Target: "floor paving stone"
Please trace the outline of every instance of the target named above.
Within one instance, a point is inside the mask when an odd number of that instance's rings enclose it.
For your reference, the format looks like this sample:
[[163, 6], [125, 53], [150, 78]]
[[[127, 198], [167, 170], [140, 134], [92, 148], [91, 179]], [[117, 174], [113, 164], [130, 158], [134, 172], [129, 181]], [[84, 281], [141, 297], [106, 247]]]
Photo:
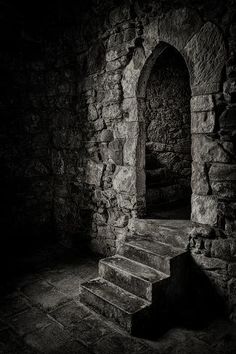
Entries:
[[30, 304], [28, 300], [18, 292], [14, 292], [16, 293], [11, 294], [0, 299], [0, 318], [5, 318], [24, 311], [30, 308]]
[[70, 300], [64, 294], [56, 290], [55, 288], [44, 281], [39, 281], [26, 286], [21, 289], [24, 294], [29, 298], [31, 302], [40, 306], [45, 310], [51, 310], [64, 303], [68, 302]]
[[[70, 258], [67, 250], [66, 258], [61, 257], [61, 253], [54, 259], [51, 253], [49, 265], [44, 264], [40, 271], [39, 265], [35, 274], [27, 275], [22, 274], [22, 278], [18, 277], [13, 279], [8, 295], [0, 297], [0, 354], [36, 354], [40, 353], [61, 354], [150, 354], [236, 354], [236, 326], [226, 320], [221, 319], [200, 330], [190, 330], [182, 328], [174, 328], [162, 336], [152, 340], [132, 337], [107, 320], [80, 304], [77, 295], [72, 301], [68, 293], [77, 294], [77, 290], [73, 293], [73, 286], [70, 291], [70, 281], [78, 278], [78, 285], [83, 280], [92, 279], [97, 272], [97, 260], [84, 257], [80, 259], [73, 256]], [[36, 262], [40, 263], [40, 256]]]
[[41, 329], [33, 333], [29, 334], [25, 336], [25, 342], [31, 347], [43, 353], [45, 353], [59, 349], [62, 346], [67, 343], [68, 339], [67, 333], [60, 328], [60, 327], [55, 324], [51, 324], [51, 325]]
[[1, 331], [0, 332], [0, 353], [3, 354], [10, 354], [16, 353], [14, 354], [26, 352], [25, 351], [24, 344], [22, 340], [10, 329], [6, 329]]
[[79, 295], [80, 286], [81, 282], [77, 275], [71, 274], [67, 274], [61, 273], [63, 274], [57, 274], [56, 276], [50, 277], [46, 280], [60, 291], [67, 295], [67, 296], [72, 298]]
[[51, 324], [52, 322], [48, 316], [43, 312], [35, 308], [33, 308], [28, 310], [9, 319], [9, 323], [12, 328], [13, 328], [15, 332], [22, 336], [26, 334], [30, 333], [36, 330], [47, 326]]
[[158, 353], [157, 349], [153, 348], [152, 348], [147, 344], [140, 340], [126, 336], [117, 334], [113, 334], [106, 337], [97, 342], [92, 348], [94, 353], [98, 354], [102, 353], [111, 354], [121, 354], [119, 353], [126, 354], [134, 353], [141, 354], [151, 354]]
[[78, 325], [78, 323], [91, 314], [87, 308], [82, 305], [79, 304], [74, 301], [70, 301], [72, 302], [66, 304], [51, 312], [50, 311], [50, 316], [63, 325], [63, 326], [68, 327], [74, 326]]
[[91, 317], [87, 317], [84, 321], [79, 322], [78, 325], [72, 328], [71, 332], [74, 338], [80, 342], [81, 342], [87, 346], [91, 346], [92, 345], [99, 340], [100, 340], [106, 336], [111, 334], [114, 333], [114, 329], [113, 329], [105, 324], [99, 319], [94, 316], [89, 316]]

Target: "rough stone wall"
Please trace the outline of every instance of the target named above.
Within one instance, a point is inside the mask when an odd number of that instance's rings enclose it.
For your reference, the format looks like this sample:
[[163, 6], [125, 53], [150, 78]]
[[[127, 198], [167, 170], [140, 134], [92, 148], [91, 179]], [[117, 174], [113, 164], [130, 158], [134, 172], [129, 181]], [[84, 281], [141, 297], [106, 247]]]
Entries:
[[52, 188], [51, 153], [49, 148], [50, 138], [50, 125], [45, 107], [46, 103], [44, 93], [45, 86], [44, 77], [45, 67], [42, 56], [41, 45], [21, 35], [20, 24], [15, 18], [6, 13], [4, 18], [7, 22], [1, 34], [1, 50], [0, 59], [1, 81], [0, 106], [1, 114], [1, 193], [1, 231], [3, 245], [2, 249], [5, 253], [4, 243], [9, 244], [12, 250], [21, 245], [25, 246], [28, 241], [35, 243], [42, 239], [52, 231]]
[[[59, 28], [55, 32], [51, 30], [47, 32], [47, 36], [43, 35], [38, 36], [26, 33], [21, 23], [14, 23], [14, 32], [9, 34], [8, 43], [5, 38], [1, 38], [2, 47], [0, 60], [1, 80], [1, 163], [2, 168], [1, 179], [1, 223], [4, 230], [3, 237], [7, 245], [17, 249], [18, 245], [24, 248], [58, 239], [68, 245], [76, 242], [82, 244], [86, 230], [80, 229], [81, 221], [80, 210], [84, 185], [83, 184], [85, 151], [83, 147], [83, 130], [87, 116], [86, 110], [79, 112], [78, 85], [82, 70], [76, 60], [75, 31], [67, 32]], [[7, 26], [13, 26], [11, 17]]]
[[191, 181], [191, 138], [190, 127], [191, 123], [190, 114], [190, 95], [189, 74], [185, 62], [178, 52], [171, 48], [167, 48], [160, 56], [157, 60], [150, 75], [147, 87], [145, 119], [146, 125], [146, 200], [147, 208], [151, 208], [163, 204], [185, 201], [190, 204], [191, 189], [190, 185]]
[[[234, 129], [235, 59], [230, 57], [230, 52], [235, 51], [235, 28], [231, 2], [219, 2], [217, 6], [212, 7], [207, 3], [191, 3], [190, 7], [197, 8], [200, 17], [187, 6], [186, 2], [162, 2], [154, 3], [150, 1], [115, 8], [107, 13], [105, 20], [106, 26], [97, 33], [96, 40], [84, 54], [85, 61], [96, 63], [81, 84], [81, 89], [86, 97], [87, 117], [91, 127], [86, 139], [86, 153], [87, 159], [85, 177], [86, 196], [88, 196], [87, 211], [91, 216], [91, 248], [105, 255], [114, 253], [121, 239], [128, 236], [132, 231], [130, 227], [132, 218], [137, 216], [139, 209], [143, 207], [145, 196], [145, 178], [143, 166], [143, 147], [138, 138], [143, 135], [144, 125], [140, 107], [143, 103], [142, 97], [147, 93], [141, 90], [140, 98], [137, 104], [135, 88], [140, 76], [141, 69], [160, 40], [175, 46], [186, 59], [191, 79], [192, 98], [191, 107], [192, 157], [193, 161], [192, 174], [192, 219], [196, 224], [212, 226], [214, 233], [206, 233], [207, 226], [203, 226], [201, 231], [193, 231], [190, 246], [198, 264], [217, 285], [217, 289], [224, 293], [232, 312], [235, 305], [235, 210], [234, 179], [235, 154]], [[229, 49], [225, 60], [224, 46]], [[226, 43], [222, 45], [222, 32]], [[225, 78], [223, 67], [227, 64]]]
[[[8, 209], [12, 211], [11, 201], [17, 196], [11, 220], [23, 210], [28, 222], [35, 215], [36, 224], [50, 220], [60, 235], [66, 240], [72, 237], [80, 241], [81, 232], [86, 231], [91, 239], [91, 249], [105, 255], [114, 253], [121, 240], [132, 232], [131, 222], [143, 206], [145, 197], [144, 151], [142, 138], [145, 126], [141, 108], [146, 91], [144, 83], [137, 99], [137, 84], [142, 78], [143, 69], [148, 65], [152, 68], [156, 60], [155, 49], [165, 42], [177, 48], [188, 64], [192, 91], [191, 108], [192, 154], [193, 165], [192, 170], [192, 219], [196, 224], [211, 225], [210, 232], [207, 226], [196, 227], [192, 232], [190, 246], [198, 264], [217, 285], [228, 301], [232, 315], [235, 310], [235, 290], [236, 286], [235, 259], [236, 240], [235, 235], [235, 74], [236, 59], [235, 20], [233, 1], [207, 1], [149, 1], [121, 3], [98, 1], [82, 17], [82, 21], [59, 31], [55, 27], [56, 38], [52, 38], [43, 50], [44, 55], [22, 62], [27, 64], [22, 70], [18, 54], [7, 56], [1, 60], [2, 71], [11, 70], [5, 81], [12, 77], [15, 90], [10, 91], [8, 100], [3, 83], [3, 115], [6, 119], [7, 133], [1, 136], [4, 148], [1, 158], [6, 173], [1, 184], [3, 190], [9, 190], [5, 197]], [[7, 65], [14, 61], [13, 70]], [[21, 102], [13, 102], [20, 97]]]

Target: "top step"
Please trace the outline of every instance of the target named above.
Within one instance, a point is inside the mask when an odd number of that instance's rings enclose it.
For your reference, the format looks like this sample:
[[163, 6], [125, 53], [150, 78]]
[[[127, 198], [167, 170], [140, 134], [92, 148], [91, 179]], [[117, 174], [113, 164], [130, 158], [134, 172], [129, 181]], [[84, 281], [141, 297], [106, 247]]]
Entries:
[[133, 233], [137, 235], [144, 235], [151, 236], [155, 237], [157, 241], [169, 244], [175, 247], [185, 249], [188, 244], [188, 238], [189, 232], [191, 229], [192, 222], [188, 220], [167, 220], [145, 219], [135, 219], [133, 222]]

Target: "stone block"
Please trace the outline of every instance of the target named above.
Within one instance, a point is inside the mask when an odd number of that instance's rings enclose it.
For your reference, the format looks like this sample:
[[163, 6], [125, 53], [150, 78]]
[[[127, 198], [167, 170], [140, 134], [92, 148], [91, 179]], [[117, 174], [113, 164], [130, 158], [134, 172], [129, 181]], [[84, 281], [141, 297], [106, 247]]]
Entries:
[[112, 120], [118, 119], [122, 117], [122, 113], [119, 104], [110, 104], [112, 105], [104, 106], [102, 110], [102, 115], [103, 119], [107, 122], [114, 121]]
[[233, 143], [229, 142], [222, 142], [214, 139], [202, 134], [192, 134], [192, 157], [194, 162], [212, 162], [227, 163], [231, 162], [234, 158], [233, 159], [234, 153], [234, 148]]
[[213, 240], [212, 243], [211, 253], [213, 257], [222, 259], [231, 262], [236, 261], [236, 239], [232, 238], [227, 238], [229, 239], [221, 239]]
[[112, 102], [116, 102], [121, 100], [122, 96], [122, 92], [121, 88], [119, 84], [114, 84], [114, 86], [112, 88], [107, 86], [105, 88], [105, 93], [103, 102], [105, 103]]
[[229, 300], [231, 304], [232, 306], [232, 304], [236, 304], [236, 279], [234, 278], [232, 278], [228, 283], [228, 288]]
[[193, 194], [192, 197], [192, 207], [191, 220], [202, 224], [208, 224], [213, 226], [217, 224], [217, 201], [215, 197], [211, 196], [201, 196]]
[[209, 177], [211, 181], [223, 181], [221, 182], [228, 181], [236, 181], [236, 164], [223, 164], [217, 163], [219, 164], [212, 164], [211, 168], [209, 170]]
[[142, 101], [140, 99], [138, 102], [136, 98], [127, 98], [123, 100], [122, 105], [122, 109], [124, 116], [125, 120], [128, 121], [135, 122], [140, 121], [144, 121], [144, 118], [142, 114], [143, 112], [143, 106], [140, 107], [140, 110], [138, 110], [139, 103]]
[[104, 129], [101, 133], [99, 139], [100, 142], [111, 142], [114, 138], [113, 133], [112, 131], [108, 129]]
[[232, 130], [235, 129], [236, 123], [236, 109], [231, 107], [228, 107], [221, 115], [219, 119], [219, 125], [221, 129], [228, 129]]
[[85, 179], [86, 183], [94, 185], [99, 186], [101, 185], [101, 181], [104, 169], [104, 165], [100, 163], [100, 164], [93, 162], [95, 161], [89, 160], [86, 167], [85, 175]]
[[[201, 87], [207, 91], [209, 86], [213, 84], [221, 82], [221, 75], [224, 64], [225, 66], [226, 52], [223, 37], [217, 27], [211, 22], [206, 22], [202, 27], [190, 40], [184, 48], [184, 52], [191, 66], [190, 76], [191, 78], [191, 87]], [[212, 87], [210, 87], [210, 92], [212, 92]]]
[[192, 112], [191, 115], [191, 132], [194, 133], [198, 134], [203, 133], [210, 133], [214, 132], [215, 126], [215, 112], [211, 111], [207, 112], [206, 111], [204, 112]]
[[123, 121], [118, 123], [117, 123], [114, 129], [114, 134], [115, 138], [120, 139], [130, 139], [139, 138], [140, 133], [143, 127], [144, 123], [138, 122], [131, 122]]
[[117, 202], [119, 207], [122, 208], [130, 210], [134, 210], [136, 207], [137, 201], [136, 196], [133, 196], [128, 193], [127, 193], [123, 192], [125, 193], [119, 194], [117, 196]]
[[220, 259], [214, 258], [210, 258], [205, 256], [201, 254], [192, 254], [192, 256], [195, 262], [200, 268], [201, 270], [211, 272], [225, 276], [227, 275], [227, 262], [224, 261]]
[[123, 145], [121, 140], [117, 139], [116, 139], [109, 143], [108, 148], [108, 155], [110, 160], [117, 165], [122, 165], [123, 163]]
[[196, 96], [192, 97], [191, 102], [191, 111], [194, 112], [203, 112], [212, 111], [214, 108], [214, 102], [213, 95], [198, 95], [200, 96]]
[[123, 98], [135, 98], [136, 96], [136, 91], [140, 75], [141, 69], [142, 69], [144, 64], [145, 64], [146, 59], [144, 51], [142, 52], [137, 53], [139, 56], [136, 55], [136, 61], [132, 60], [130, 62], [125, 68], [123, 72], [123, 76], [121, 81], [123, 92]]
[[235, 200], [236, 196], [236, 181], [232, 182], [233, 181], [225, 182], [221, 182], [223, 181], [217, 182], [218, 181], [215, 181], [211, 182], [212, 193], [220, 198], [229, 199], [231, 199]]
[[137, 165], [137, 149], [138, 141], [139, 140], [130, 138], [131, 139], [126, 139], [123, 150], [124, 158], [124, 165], [135, 166]]
[[228, 270], [229, 276], [236, 277], [236, 262], [234, 263], [229, 263], [228, 268]]
[[167, 13], [160, 19], [159, 26], [159, 40], [170, 44], [179, 50], [183, 49], [189, 40], [200, 28], [202, 24], [200, 19], [196, 12], [192, 10], [185, 8], [181, 8]]
[[113, 186], [115, 190], [119, 193], [122, 192], [127, 192], [131, 194], [134, 194], [136, 190], [136, 171], [134, 167], [118, 166], [117, 166], [113, 179]]
[[204, 164], [193, 162], [192, 165], [192, 169], [191, 184], [193, 193], [199, 195], [206, 195], [209, 193], [210, 189], [210, 187], [208, 181], [207, 170], [205, 164]]
[[116, 25], [121, 23], [130, 19], [131, 14], [130, 12], [130, 8], [127, 6], [121, 6], [116, 8], [110, 12], [109, 17], [109, 21], [112, 26], [116, 26]]

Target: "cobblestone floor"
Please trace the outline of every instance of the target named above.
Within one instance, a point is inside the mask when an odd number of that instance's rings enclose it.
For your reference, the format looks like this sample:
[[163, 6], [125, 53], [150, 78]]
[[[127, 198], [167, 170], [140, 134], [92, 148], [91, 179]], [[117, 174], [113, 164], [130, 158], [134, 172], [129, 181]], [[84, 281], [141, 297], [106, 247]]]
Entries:
[[1, 283], [0, 316], [0, 353], [73, 353], [120, 354], [125, 353], [143, 354], [160, 353], [183, 354], [187, 353], [196, 354], [208, 354], [212, 353], [231, 354], [236, 353], [236, 326], [224, 320], [217, 320], [206, 328], [195, 331], [178, 328], [172, 329], [163, 336], [154, 341], [131, 337], [110, 322], [90, 311], [79, 303], [78, 295], [81, 282], [97, 276], [97, 265], [98, 259], [92, 256], [82, 257], [61, 248], [54, 250], [49, 248], [31, 257], [15, 260], [13, 269], [8, 270], [8, 275]]

